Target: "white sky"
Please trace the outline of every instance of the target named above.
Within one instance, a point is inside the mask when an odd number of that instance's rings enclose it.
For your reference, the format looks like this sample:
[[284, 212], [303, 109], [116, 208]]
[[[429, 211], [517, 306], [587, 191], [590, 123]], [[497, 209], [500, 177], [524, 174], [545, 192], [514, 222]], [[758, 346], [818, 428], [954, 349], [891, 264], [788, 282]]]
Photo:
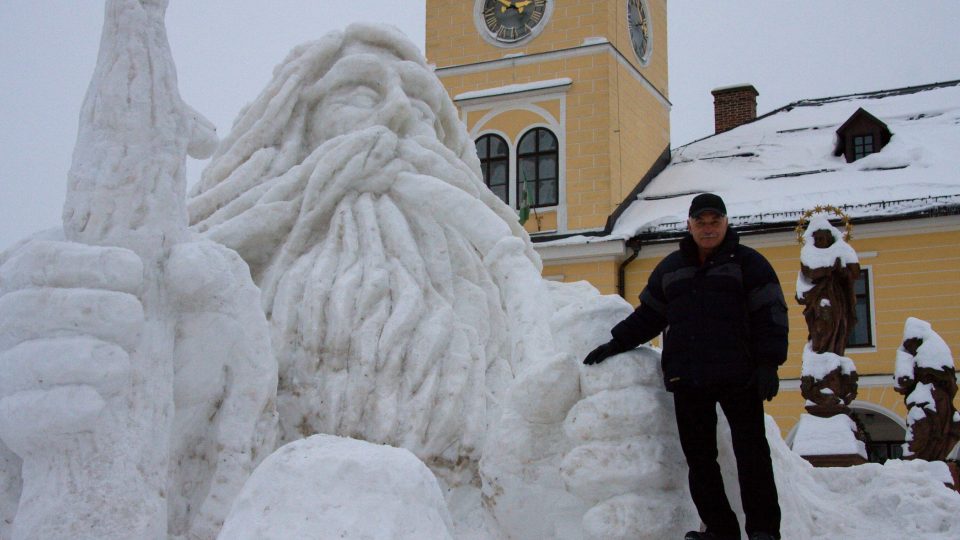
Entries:
[[[672, 103], [672, 138], [674, 147], [713, 133], [711, 89], [749, 81], [759, 90], [758, 112], [762, 114], [795, 100], [960, 79], [960, 44], [954, 35], [960, 16], [960, 2], [953, 0], [801, 0], [775, 2], [768, 0], [674, 0], [669, 2], [670, 96]], [[0, 13], [0, 249], [33, 232], [58, 225], [80, 106], [96, 60], [103, 9], [102, 0], [1, 0]], [[222, 136], [227, 133], [238, 110], [257, 95], [290, 47], [356, 20], [390, 22], [400, 27], [422, 49], [424, 38], [424, 0], [365, 0], [359, 3], [318, 0], [170, 0], [166, 23], [184, 99], [217, 125]], [[187, 182], [195, 181], [204, 163], [190, 162]]]

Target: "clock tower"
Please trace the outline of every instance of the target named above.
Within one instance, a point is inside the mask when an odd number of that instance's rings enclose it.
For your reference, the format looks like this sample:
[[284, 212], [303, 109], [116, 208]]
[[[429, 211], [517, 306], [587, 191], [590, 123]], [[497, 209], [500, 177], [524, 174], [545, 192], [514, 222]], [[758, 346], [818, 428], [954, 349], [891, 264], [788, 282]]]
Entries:
[[589, 1], [525, 0], [426, 0], [426, 55], [453, 99], [477, 147], [486, 184], [508, 204], [517, 209], [530, 206], [530, 218], [524, 223], [545, 262], [544, 274], [566, 280], [588, 279], [605, 293], [616, 292], [616, 269], [628, 252], [620, 239], [597, 242], [550, 242], [567, 236], [606, 237], [616, 216], [632, 200], [639, 186], [663, 167], [669, 155], [669, 121], [666, 0], [599, 0]]

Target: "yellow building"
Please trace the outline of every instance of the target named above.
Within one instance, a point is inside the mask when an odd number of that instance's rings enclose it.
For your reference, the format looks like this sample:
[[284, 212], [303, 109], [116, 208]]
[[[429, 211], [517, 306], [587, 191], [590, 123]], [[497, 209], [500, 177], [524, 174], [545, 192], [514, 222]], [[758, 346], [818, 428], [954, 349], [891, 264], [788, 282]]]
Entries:
[[[601, 234], [616, 211], [637, 186], [638, 180], [657, 167], [662, 168], [669, 159], [669, 108], [667, 80], [666, 0], [604, 0], [592, 2], [517, 1], [480, 0], [461, 2], [427, 1], [426, 56], [461, 111], [461, 116], [478, 147], [488, 185], [514, 208], [520, 208], [524, 185], [530, 194], [532, 213], [525, 226], [535, 236], [555, 238], [585, 233]], [[596, 246], [561, 249], [559, 255], [545, 256], [546, 275], [576, 279], [587, 278], [606, 293], [616, 293], [616, 259], [626, 252], [622, 240]]]
[[852, 406], [874, 441], [870, 449], [875, 460], [899, 451], [906, 411], [901, 396], [893, 391], [892, 372], [906, 317], [926, 319], [955, 352], [960, 346], [960, 163], [951, 147], [960, 144], [960, 126], [948, 119], [960, 117], [960, 86], [957, 82], [851, 96], [805, 100], [756, 118], [756, 90], [749, 86], [715, 89], [717, 135], [670, 151], [666, 0], [604, 0], [593, 2], [478, 0], [466, 2], [427, 1], [426, 54], [460, 111], [461, 117], [477, 144], [485, 179], [492, 190], [517, 210], [528, 192], [532, 215], [525, 225], [544, 261], [544, 276], [565, 281], [588, 280], [604, 293], [619, 293], [634, 304], [653, 266], [675, 246], [683, 232], [689, 200], [698, 193], [712, 190], [725, 198], [732, 223], [740, 232], [744, 243], [760, 250], [776, 267], [791, 307], [791, 344], [780, 396], [766, 407], [788, 438], [804, 409], [799, 390], [801, 352], [807, 337], [800, 306], [794, 301], [800, 249], [793, 228], [803, 213], [819, 205], [835, 205], [849, 215], [864, 273], [859, 285], [860, 321], [847, 352], [860, 373], [859, 396]]

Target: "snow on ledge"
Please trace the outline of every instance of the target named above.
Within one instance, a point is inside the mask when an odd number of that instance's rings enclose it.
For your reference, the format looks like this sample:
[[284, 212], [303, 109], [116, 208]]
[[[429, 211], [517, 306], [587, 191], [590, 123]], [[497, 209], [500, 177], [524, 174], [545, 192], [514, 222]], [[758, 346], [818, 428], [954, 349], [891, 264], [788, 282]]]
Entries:
[[594, 37], [588, 37], [583, 40], [582, 45], [585, 46], [609, 43], [609, 41], [606, 37], [602, 36], [596, 36]]
[[467, 92], [462, 93], [455, 96], [454, 101], [463, 101], [491, 97], [523, 93], [570, 86], [573, 82], [571, 78], [566, 77], [561, 78], [518, 84], [514, 84], [498, 87]]
[[864, 443], [856, 439], [855, 435], [856, 425], [848, 416], [842, 414], [827, 418], [818, 417], [803, 413], [798, 424], [792, 450], [802, 456], [831, 455], [848, 455], [855, 454], [865, 458], [867, 457]]

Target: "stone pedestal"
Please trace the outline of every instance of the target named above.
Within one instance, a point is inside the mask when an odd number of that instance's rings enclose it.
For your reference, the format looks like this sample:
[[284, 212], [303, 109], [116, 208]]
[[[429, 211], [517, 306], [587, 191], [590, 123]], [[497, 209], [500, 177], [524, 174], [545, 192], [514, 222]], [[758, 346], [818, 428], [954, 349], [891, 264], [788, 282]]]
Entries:
[[857, 425], [849, 416], [842, 414], [826, 418], [805, 414], [801, 418], [794, 437], [793, 450], [816, 467], [830, 467], [860, 465], [867, 462], [865, 444], [859, 439]]

